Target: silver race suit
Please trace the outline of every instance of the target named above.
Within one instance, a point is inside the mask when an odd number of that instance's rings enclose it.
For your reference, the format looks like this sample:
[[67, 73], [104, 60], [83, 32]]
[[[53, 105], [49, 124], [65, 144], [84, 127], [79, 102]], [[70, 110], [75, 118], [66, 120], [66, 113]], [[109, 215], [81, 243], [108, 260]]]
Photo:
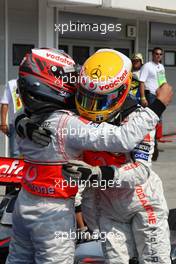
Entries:
[[[34, 115], [30, 118], [35, 122], [39, 122], [43, 120], [42, 125], [51, 131], [51, 142], [47, 147], [43, 148], [26, 138], [18, 140], [20, 151], [23, 155], [25, 160], [30, 161], [35, 168], [35, 163], [42, 163], [47, 168], [47, 164], [64, 163], [71, 159], [80, 159], [84, 150], [92, 150], [122, 152], [129, 152], [143, 139], [145, 135], [155, 127], [159, 119], [157, 115], [150, 109], [146, 108], [138, 112], [133, 120], [120, 127], [113, 127], [112, 125], [105, 123], [98, 125], [81, 118], [68, 111], [56, 111], [46, 117], [41, 115]], [[31, 191], [35, 192], [35, 194], [28, 193], [23, 187], [20, 193], [16, 203], [13, 215], [13, 236], [10, 246], [9, 255], [6, 264], [34, 263], [41, 264], [57, 263], [70, 264], [74, 262], [74, 236], [71, 236], [74, 232], [75, 225], [74, 220], [74, 199], [70, 197], [66, 199], [61, 198], [45, 197], [41, 195], [42, 189], [32, 188], [33, 179], [31, 177], [30, 181]], [[55, 181], [52, 188], [61, 188], [61, 186], [57, 186]], [[43, 188], [45, 183], [45, 179], [43, 179]]]
[[[162, 184], [160, 178], [151, 170], [151, 158], [153, 153], [155, 130], [145, 136], [144, 140], [139, 143], [130, 154], [126, 154], [126, 163], [116, 170], [120, 180], [125, 178], [129, 180], [129, 185], [103, 189], [102, 187], [98, 188], [88, 188], [83, 191], [82, 196], [82, 208], [83, 216], [90, 230], [95, 233], [100, 231], [100, 238], [104, 235], [103, 240], [103, 248], [107, 263], [114, 264], [124, 264], [129, 263], [130, 258], [137, 257], [140, 264], [159, 263], [167, 264], [171, 263], [170, 256], [170, 247], [169, 230], [167, 221], [168, 215], [168, 208], [164, 196]], [[133, 111], [125, 122], [131, 122], [136, 114]], [[136, 167], [131, 157], [141, 166]], [[106, 159], [101, 165], [109, 165]], [[97, 157], [95, 155], [92, 159]], [[130, 182], [135, 184], [133, 186]]]

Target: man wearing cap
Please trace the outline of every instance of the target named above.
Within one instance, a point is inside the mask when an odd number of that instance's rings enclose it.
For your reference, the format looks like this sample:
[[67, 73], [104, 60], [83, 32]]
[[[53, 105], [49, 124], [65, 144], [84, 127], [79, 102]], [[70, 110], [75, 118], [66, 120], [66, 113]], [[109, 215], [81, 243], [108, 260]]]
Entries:
[[139, 83], [140, 70], [143, 64], [143, 57], [141, 53], [137, 53], [133, 54], [133, 55], [131, 59], [132, 63], [132, 80], [130, 92], [131, 95], [134, 96], [138, 104], [139, 102], [140, 104], [140, 94], [139, 87], [140, 81]]

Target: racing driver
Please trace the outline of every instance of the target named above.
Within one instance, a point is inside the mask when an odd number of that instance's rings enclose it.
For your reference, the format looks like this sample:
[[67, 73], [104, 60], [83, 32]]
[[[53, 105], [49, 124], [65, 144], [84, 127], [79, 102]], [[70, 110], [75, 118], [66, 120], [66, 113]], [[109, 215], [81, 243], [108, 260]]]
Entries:
[[[70, 230], [74, 232], [74, 202], [73, 198], [77, 191], [77, 186], [65, 185], [66, 180], [62, 174], [61, 170], [63, 164], [73, 159], [80, 159], [84, 150], [92, 150], [107, 151], [120, 152], [128, 152], [134, 148], [143, 138], [146, 134], [154, 128], [162, 111], [171, 99], [171, 91], [170, 87], [166, 92], [165, 86], [161, 91], [158, 98], [153, 105], [138, 112], [132, 120], [119, 127], [103, 122], [98, 126], [93, 123], [77, 116], [73, 112], [62, 109], [72, 107], [71, 102], [76, 88], [69, 82], [69, 78], [74, 72], [74, 61], [66, 54], [60, 51], [48, 49], [34, 49], [30, 54], [26, 55], [20, 66], [19, 77], [19, 90], [25, 111], [29, 115], [32, 122], [38, 123], [49, 130], [51, 134], [51, 141], [44, 149], [27, 138], [19, 138], [19, 145], [26, 161], [25, 170], [25, 175], [22, 181], [22, 188], [15, 206], [15, 210], [13, 216], [13, 234], [7, 263], [73, 263], [74, 259], [74, 241], [68, 236], [63, 238], [62, 234], [69, 234]], [[113, 54], [113, 59], [117, 58], [117, 62], [116, 77], [119, 81], [113, 84], [113, 90], [110, 96], [101, 97], [99, 105], [100, 109], [114, 108], [108, 113], [111, 117], [116, 114], [116, 104], [121, 98], [121, 105], [124, 102], [130, 86], [131, 76], [131, 63], [129, 59], [119, 52]], [[67, 83], [63, 82], [62, 77], [67, 75], [68, 79]], [[21, 135], [25, 134], [24, 127], [19, 128]], [[56, 240], [55, 235], [56, 232], [60, 234]], [[97, 121], [103, 121], [100, 115]], [[116, 177], [117, 173], [113, 173], [112, 178]], [[103, 166], [99, 172], [102, 176]], [[120, 88], [118, 93], [114, 88]], [[117, 67], [120, 60], [121, 67]], [[115, 172], [112, 166], [111, 171]], [[121, 179], [123, 183], [123, 173]]]
[[[155, 131], [152, 131], [136, 146], [132, 152], [122, 156], [114, 153], [85, 151], [84, 154], [84, 159], [88, 164], [81, 161], [73, 161], [68, 164], [63, 166], [63, 173], [66, 177], [79, 178], [80, 173], [83, 180], [86, 178], [93, 182], [97, 177], [101, 180], [107, 175], [111, 175], [110, 166], [114, 166], [115, 172], [118, 167], [119, 181], [125, 174], [128, 182], [124, 183], [118, 188], [116, 186], [103, 190], [100, 188], [88, 188], [83, 191], [82, 209], [84, 218], [90, 230], [100, 227], [100, 232], [106, 233], [106, 240], [103, 244], [103, 247], [107, 263], [114, 264], [128, 263], [135, 253], [134, 244], [136, 244], [138, 260], [140, 264], [157, 263], [162, 263], [164, 264], [171, 263], [170, 256], [170, 244], [168, 222], [167, 223], [168, 212], [167, 205], [164, 196], [161, 180], [151, 169], [151, 159], [153, 152]], [[106, 77], [110, 75], [110, 66], [114, 66], [110, 59], [110, 54], [117, 52], [110, 50], [101, 50], [94, 54], [84, 63], [81, 74], [82, 75], [81, 86], [76, 95], [76, 105], [80, 115], [92, 121], [96, 121], [101, 115], [101, 120], [108, 121], [113, 124], [114, 120], [108, 116], [109, 107], [100, 109], [101, 103], [101, 97], [105, 96], [109, 97], [113, 95], [113, 85], [103, 84], [97, 88], [90, 92], [90, 83], [92, 88], [96, 83], [92, 84], [93, 80], [90, 81], [90, 76], [97, 69], [101, 70]], [[138, 111], [142, 110], [139, 108], [124, 119], [125, 125], [132, 120]], [[146, 181], [137, 184], [137, 179], [143, 179], [147, 171], [148, 176]], [[97, 164], [102, 173], [99, 178]], [[118, 98], [116, 105], [121, 103], [121, 98]], [[138, 169], [145, 166], [146, 172]], [[106, 52], [110, 53], [107, 59]], [[135, 161], [132, 163], [131, 155]], [[91, 168], [90, 164], [96, 166]], [[95, 210], [92, 209], [95, 205]], [[123, 128], [123, 122], [121, 124]]]

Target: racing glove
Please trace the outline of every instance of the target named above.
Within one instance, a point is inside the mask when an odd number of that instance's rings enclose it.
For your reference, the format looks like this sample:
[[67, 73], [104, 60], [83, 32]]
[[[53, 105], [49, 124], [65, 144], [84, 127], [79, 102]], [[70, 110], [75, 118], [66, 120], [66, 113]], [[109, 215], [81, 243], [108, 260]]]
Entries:
[[129, 264], [139, 264], [139, 263], [136, 257], [133, 258], [129, 260]]
[[69, 163], [63, 165], [62, 169], [62, 173], [65, 178], [68, 182], [73, 180], [77, 182], [81, 186], [86, 187], [88, 182], [90, 182], [90, 186], [97, 187], [101, 187], [103, 183], [103, 185], [107, 187], [117, 187], [133, 189], [138, 185], [144, 184], [147, 180], [151, 172], [150, 168], [139, 162], [130, 162], [125, 164], [120, 167], [112, 166], [92, 166], [82, 161], [76, 160], [70, 160]]
[[113, 181], [114, 186], [120, 185], [119, 180], [114, 170], [113, 166], [92, 166], [82, 161], [76, 160], [72, 160], [68, 163], [63, 165], [62, 168], [62, 173], [66, 180], [68, 181], [73, 180], [80, 183], [82, 185], [86, 182], [90, 182], [90, 184], [97, 183], [101, 183], [101, 181], [105, 182], [108, 184]]
[[18, 116], [15, 121], [15, 128], [17, 133], [19, 137], [23, 138], [27, 137], [28, 138], [35, 143], [40, 145], [40, 146], [44, 147], [48, 146], [51, 141], [51, 133], [50, 131], [46, 129], [41, 127], [39, 124], [35, 123], [29, 118], [25, 115], [23, 114], [19, 116]]

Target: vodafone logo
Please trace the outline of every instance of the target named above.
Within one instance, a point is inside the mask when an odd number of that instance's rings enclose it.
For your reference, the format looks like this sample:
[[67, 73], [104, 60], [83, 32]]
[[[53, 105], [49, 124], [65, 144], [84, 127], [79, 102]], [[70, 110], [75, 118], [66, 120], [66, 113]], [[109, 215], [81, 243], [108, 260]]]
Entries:
[[113, 82], [110, 83], [102, 86], [99, 86], [99, 89], [102, 90], [106, 90], [111, 89], [115, 87], [122, 82], [123, 82], [126, 77], [128, 73], [126, 69], [121, 76], [114, 79]]
[[29, 166], [26, 172], [25, 179], [30, 182], [34, 181], [37, 177], [38, 176], [37, 167], [36, 167], [32, 165], [30, 166]]
[[46, 57], [50, 59], [54, 60], [63, 64], [69, 65], [73, 65], [74, 63], [74, 61], [68, 59], [68, 58], [61, 56], [50, 53], [46, 53]]

